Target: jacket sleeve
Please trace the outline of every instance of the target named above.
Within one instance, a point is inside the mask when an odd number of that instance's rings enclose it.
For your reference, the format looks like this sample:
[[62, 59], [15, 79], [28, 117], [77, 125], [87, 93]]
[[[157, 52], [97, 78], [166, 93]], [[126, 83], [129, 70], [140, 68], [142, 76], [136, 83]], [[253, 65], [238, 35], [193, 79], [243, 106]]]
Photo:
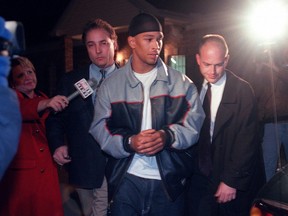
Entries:
[[[66, 114], [67, 110], [57, 113], [51, 112], [47, 119], [46, 120], [45, 125], [46, 123], [46, 134], [48, 142], [48, 144], [52, 154], [54, 153], [54, 152], [57, 148], [65, 145], [65, 134], [66, 134], [65, 130]], [[69, 93], [66, 87], [71, 85], [64, 76], [60, 81], [58, 85], [57, 92], [57, 94], [62, 95], [68, 95]]]
[[30, 98], [24, 98], [22, 94], [17, 91], [15, 92], [17, 92], [20, 108], [20, 110], [23, 122], [24, 121], [28, 121], [39, 120], [41, 116], [40, 115], [37, 110], [39, 102], [45, 98], [41, 97], [36, 97], [32, 99]]
[[60, 113], [54, 114], [55, 113], [50, 113], [49, 117], [46, 120], [46, 134], [49, 146], [49, 147], [51, 150], [52, 155], [56, 149], [61, 146], [65, 145], [64, 134], [65, 136], [65, 130], [63, 117], [62, 119]]
[[256, 103], [254, 95], [249, 85], [240, 85], [237, 90], [234, 91], [238, 94], [238, 103], [232, 126], [234, 131], [230, 131], [231, 135], [230, 139], [226, 141], [226, 145], [229, 146], [227, 150], [231, 154], [226, 157], [226, 161], [224, 163], [224, 170], [221, 177], [221, 180], [230, 186], [241, 190], [245, 190], [248, 186], [252, 175], [255, 170], [255, 165], [257, 164], [259, 155], [260, 143], [257, 139], [257, 116]]
[[111, 130], [109, 130], [107, 125], [110, 119], [112, 110], [111, 105], [108, 94], [107, 95], [108, 90], [108, 86], [103, 83], [97, 92], [97, 96], [95, 104], [94, 113], [94, 118], [91, 124], [89, 132], [95, 139], [100, 145], [102, 150], [115, 158], [123, 158], [128, 157], [131, 153], [124, 150], [123, 143], [123, 139], [128, 140], [128, 134], [126, 134], [124, 138], [123, 134], [125, 133], [117, 131], [113, 134], [111, 134]]
[[172, 147], [179, 150], [188, 148], [197, 142], [199, 137], [200, 132], [205, 116], [196, 86], [188, 81], [188, 86], [187, 90], [185, 94], [186, 101], [188, 105], [186, 110], [178, 110], [181, 112], [181, 116], [180, 121], [176, 121], [176, 122], [166, 126], [174, 133], [174, 139], [172, 144]]

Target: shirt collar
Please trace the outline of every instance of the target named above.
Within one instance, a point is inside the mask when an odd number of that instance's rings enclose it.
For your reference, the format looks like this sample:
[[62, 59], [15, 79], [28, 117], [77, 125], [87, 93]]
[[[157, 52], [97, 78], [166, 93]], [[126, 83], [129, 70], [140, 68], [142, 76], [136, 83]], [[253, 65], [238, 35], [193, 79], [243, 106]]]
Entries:
[[[99, 67], [92, 63], [90, 66], [90, 71], [92, 71], [94, 73], [99, 73], [101, 69], [103, 69], [103, 68], [102, 68]], [[116, 65], [114, 64], [113, 64], [110, 66], [105, 68], [104, 69], [105, 70], [107, 75], [114, 71], [116, 69]]]

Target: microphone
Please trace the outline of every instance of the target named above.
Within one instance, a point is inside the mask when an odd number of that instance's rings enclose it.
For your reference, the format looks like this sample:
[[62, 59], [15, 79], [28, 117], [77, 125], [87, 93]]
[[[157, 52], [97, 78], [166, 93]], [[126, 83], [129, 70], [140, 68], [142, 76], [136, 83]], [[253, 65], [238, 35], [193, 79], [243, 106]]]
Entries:
[[93, 78], [92, 78], [87, 81], [87, 80], [83, 78], [74, 84], [74, 85], [77, 90], [78, 91], [76, 91], [67, 97], [67, 98], [69, 101], [69, 102], [79, 95], [81, 95], [84, 99], [91, 95], [93, 93], [97, 86], [97, 80]]

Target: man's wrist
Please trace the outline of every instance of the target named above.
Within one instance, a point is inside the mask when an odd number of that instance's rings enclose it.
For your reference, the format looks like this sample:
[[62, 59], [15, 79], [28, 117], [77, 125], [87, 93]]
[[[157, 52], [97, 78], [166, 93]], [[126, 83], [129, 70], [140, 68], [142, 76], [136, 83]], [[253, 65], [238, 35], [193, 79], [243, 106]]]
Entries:
[[163, 128], [159, 131], [163, 131], [165, 133], [164, 137], [165, 135], [165, 146], [166, 148], [170, 148], [174, 142], [175, 141], [175, 137], [173, 131], [170, 130], [169, 127], [165, 127]]
[[132, 139], [133, 135], [129, 137], [128, 140], [128, 145], [130, 145], [131, 147], [132, 143]]
[[124, 143], [123, 143], [125, 151], [130, 152], [128, 153], [133, 153], [135, 152], [133, 148], [132, 149], [132, 144], [133, 140], [132, 139], [134, 135], [130, 136], [128, 138], [128, 136], [124, 139]]

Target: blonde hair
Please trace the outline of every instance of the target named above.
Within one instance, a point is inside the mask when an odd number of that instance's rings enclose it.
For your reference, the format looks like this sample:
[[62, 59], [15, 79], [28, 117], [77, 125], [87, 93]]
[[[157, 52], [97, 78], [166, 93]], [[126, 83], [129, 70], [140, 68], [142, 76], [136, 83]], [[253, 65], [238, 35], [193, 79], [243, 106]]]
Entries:
[[10, 87], [12, 87], [14, 80], [13, 81], [13, 76], [12, 72], [15, 67], [18, 66], [24, 67], [32, 69], [35, 74], [36, 72], [35, 68], [34, 66], [30, 60], [28, 58], [20, 56], [16, 56], [11, 59], [11, 68], [9, 76], [8, 75], [8, 80]]
[[12, 69], [17, 66], [20, 65], [21, 67], [25, 67], [30, 68], [35, 72], [36, 72], [35, 68], [31, 61], [28, 58], [20, 56], [16, 56], [18, 57], [14, 57], [11, 61], [11, 69]]

